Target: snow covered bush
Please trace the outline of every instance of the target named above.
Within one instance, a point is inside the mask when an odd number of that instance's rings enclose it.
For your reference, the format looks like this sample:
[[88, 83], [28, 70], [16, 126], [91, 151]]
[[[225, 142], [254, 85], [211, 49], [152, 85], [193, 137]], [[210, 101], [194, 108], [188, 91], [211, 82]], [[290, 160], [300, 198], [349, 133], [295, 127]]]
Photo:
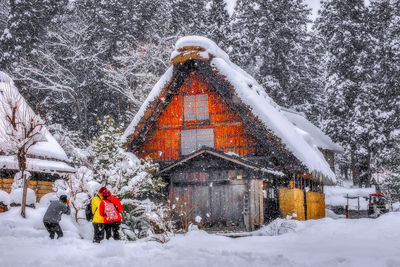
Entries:
[[278, 218], [273, 221], [259, 230], [253, 233], [255, 234], [252, 235], [261, 235], [272, 236], [276, 236], [292, 232], [296, 232], [295, 231], [298, 226], [299, 222], [294, 220]]
[[8, 193], [2, 190], [0, 190], [0, 213], [1, 211], [5, 211], [7, 210], [10, 203], [10, 197]]
[[67, 180], [60, 179], [55, 181], [54, 188], [57, 193], [57, 198], [63, 194], [67, 194], [70, 204], [71, 210], [76, 222], [79, 222], [79, 220], [85, 220], [85, 216], [84, 212], [86, 206], [97, 191], [100, 187], [100, 184], [93, 179], [93, 172], [85, 166], [81, 166], [75, 174], [68, 176]]
[[[18, 189], [13, 189], [10, 194], [10, 205], [14, 205], [18, 206], [22, 204], [23, 196], [23, 188], [16, 188]], [[31, 206], [35, 205], [36, 201], [36, 197], [35, 193], [32, 189], [28, 188], [27, 187], [26, 204], [27, 206]]]
[[94, 141], [92, 145], [94, 160], [93, 165], [94, 179], [102, 185], [107, 187], [110, 191], [120, 199], [124, 207], [123, 216], [123, 224], [121, 228], [125, 238], [130, 240], [168, 232], [172, 231], [172, 224], [170, 217], [169, 206], [165, 204], [165, 197], [161, 192], [166, 185], [161, 178], [154, 175], [158, 172], [158, 164], [154, 164], [150, 159], [142, 160], [138, 159], [135, 155], [124, 150], [124, 144], [121, 138], [122, 130], [111, 117], [106, 117], [104, 121], [99, 123], [100, 130], [99, 135]]

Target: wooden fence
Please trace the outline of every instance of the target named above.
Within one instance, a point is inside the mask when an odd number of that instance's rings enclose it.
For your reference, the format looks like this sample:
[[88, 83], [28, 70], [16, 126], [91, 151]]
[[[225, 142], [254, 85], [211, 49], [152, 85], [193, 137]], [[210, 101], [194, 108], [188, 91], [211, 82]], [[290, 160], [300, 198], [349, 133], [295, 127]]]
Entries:
[[[29, 180], [28, 183], [28, 187], [35, 191], [37, 201], [40, 201], [40, 198], [44, 195], [48, 193], [54, 192], [53, 188], [54, 182], [50, 181], [33, 180]], [[11, 178], [0, 178], [0, 190], [6, 191], [7, 193], [11, 193], [12, 185], [14, 180]]]
[[[279, 195], [280, 207], [283, 217], [289, 216], [293, 216], [293, 218], [298, 220], [313, 219], [317, 219], [325, 217], [325, 198], [324, 194], [315, 192], [308, 192], [307, 191], [305, 195], [303, 189], [298, 189], [280, 188]], [[304, 197], [306, 197], [306, 205], [304, 205]], [[307, 213], [305, 213], [305, 206], [307, 209]]]

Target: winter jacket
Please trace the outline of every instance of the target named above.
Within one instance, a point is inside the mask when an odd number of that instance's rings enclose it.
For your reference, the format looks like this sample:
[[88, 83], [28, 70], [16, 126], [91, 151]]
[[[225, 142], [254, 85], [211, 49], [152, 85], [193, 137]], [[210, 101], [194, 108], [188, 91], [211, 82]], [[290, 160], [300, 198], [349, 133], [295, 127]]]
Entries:
[[[104, 218], [104, 222], [107, 223], [111, 223], [115, 222], [120, 221], [122, 220], [122, 216], [121, 213], [123, 209], [123, 207], [120, 201], [117, 197], [113, 196], [109, 196], [101, 202], [100, 207], [100, 216], [101, 214]], [[105, 208], [105, 202], [112, 203], [114, 203], [113, 204], [117, 210], [118, 214], [118, 218], [110, 221], [106, 219]]]
[[92, 220], [93, 223], [104, 223], [104, 219], [102, 215], [100, 215], [99, 210], [100, 203], [102, 202], [102, 198], [100, 194], [96, 194], [96, 196], [92, 198], [91, 204], [92, 208], [93, 219]]
[[61, 219], [61, 215], [64, 214], [70, 215], [71, 213], [70, 207], [66, 204], [59, 200], [52, 200], [54, 201], [50, 201], [50, 204], [43, 218], [43, 222], [48, 223], [59, 223]]

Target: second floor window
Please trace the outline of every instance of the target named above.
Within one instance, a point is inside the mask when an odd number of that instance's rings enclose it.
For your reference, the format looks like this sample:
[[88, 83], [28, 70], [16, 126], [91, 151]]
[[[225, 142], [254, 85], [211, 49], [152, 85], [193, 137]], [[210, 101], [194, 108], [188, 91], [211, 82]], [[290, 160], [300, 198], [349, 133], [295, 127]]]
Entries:
[[182, 155], [186, 155], [196, 151], [200, 149], [200, 148], [204, 146], [213, 148], [214, 146], [214, 130], [210, 128], [206, 128], [208, 129], [198, 129], [182, 130], [181, 135], [181, 151]]
[[201, 94], [197, 95], [192, 95], [184, 96], [184, 121], [199, 120], [204, 120], [209, 119], [208, 100], [208, 95], [206, 94]]

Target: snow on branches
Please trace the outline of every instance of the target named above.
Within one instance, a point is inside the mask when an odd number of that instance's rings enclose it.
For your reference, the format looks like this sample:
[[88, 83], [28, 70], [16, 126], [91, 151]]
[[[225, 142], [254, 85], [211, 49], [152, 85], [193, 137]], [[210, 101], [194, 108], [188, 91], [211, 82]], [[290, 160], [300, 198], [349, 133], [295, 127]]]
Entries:
[[0, 94], [0, 113], [2, 114], [0, 120], [0, 148], [4, 153], [11, 154], [18, 154], [22, 153], [26, 154], [31, 146], [38, 142], [44, 140], [44, 123], [39, 116], [34, 113], [26, 103], [24, 99], [12, 84], [8, 83], [1, 83]]
[[155, 175], [158, 171], [158, 164], [154, 164], [150, 159], [144, 160], [139, 160], [135, 155], [124, 150], [124, 144], [122, 140], [122, 130], [111, 117], [106, 117], [104, 121], [99, 123], [100, 131], [98, 136], [94, 141], [92, 145], [92, 150], [94, 158], [93, 167], [94, 179], [102, 185], [106, 186], [115, 195], [119, 198], [124, 206], [122, 231], [127, 239], [133, 239], [145, 237], [157, 233], [169, 232], [172, 228], [169, 217], [168, 207], [164, 204], [162, 190], [166, 185], [161, 178]]
[[44, 123], [39, 116], [34, 113], [14, 86], [12, 82], [8, 81], [0, 81], [0, 152], [8, 154], [15, 154], [17, 157], [19, 172], [15, 177], [13, 188], [15, 189], [23, 184], [22, 208], [21, 213], [22, 217], [25, 217], [25, 211], [27, 188], [27, 184], [30, 174], [26, 172], [27, 164], [27, 157], [30, 148], [38, 142], [44, 140], [46, 140], [44, 136]]

